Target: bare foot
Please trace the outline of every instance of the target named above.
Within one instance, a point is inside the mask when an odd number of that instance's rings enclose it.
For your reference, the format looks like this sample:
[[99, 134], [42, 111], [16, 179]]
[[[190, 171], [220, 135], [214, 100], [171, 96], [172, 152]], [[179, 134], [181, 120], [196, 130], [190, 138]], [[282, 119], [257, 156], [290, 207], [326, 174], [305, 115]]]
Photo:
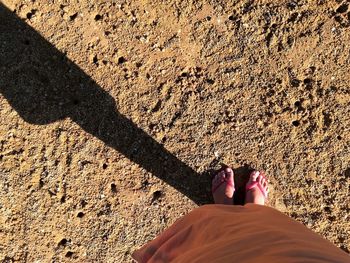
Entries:
[[212, 191], [215, 204], [223, 204], [232, 205], [233, 203], [233, 195], [235, 190], [234, 183], [234, 174], [232, 169], [230, 168], [226, 168], [222, 170], [214, 177], [214, 178], [212, 182]]
[[254, 171], [250, 173], [250, 178], [247, 184], [247, 188], [251, 188], [246, 191], [245, 204], [249, 203], [260, 204], [258, 205], [263, 205], [265, 204], [265, 200], [267, 196], [268, 190], [268, 184], [267, 186], [268, 181], [266, 178], [264, 172]]

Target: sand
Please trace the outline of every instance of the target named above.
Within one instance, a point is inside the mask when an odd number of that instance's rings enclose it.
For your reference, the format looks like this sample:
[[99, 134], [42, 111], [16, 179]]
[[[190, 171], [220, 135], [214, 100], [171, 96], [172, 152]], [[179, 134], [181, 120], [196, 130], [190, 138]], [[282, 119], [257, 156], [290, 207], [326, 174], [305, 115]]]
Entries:
[[350, 251], [350, 194], [350, 4], [345, 1], [143, 1], [20, 1], [2, 0], [0, 7], [0, 261], [5, 262], [131, 262], [131, 252], [153, 238], [177, 219], [199, 205], [212, 202], [210, 191], [211, 172], [224, 164], [232, 166], [236, 173], [237, 192], [236, 203], [240, 204], [244, 194], [243, 185], [250, 168], [264, 169], [272, 182], [268, 204], [298, 220], [345, 251]]

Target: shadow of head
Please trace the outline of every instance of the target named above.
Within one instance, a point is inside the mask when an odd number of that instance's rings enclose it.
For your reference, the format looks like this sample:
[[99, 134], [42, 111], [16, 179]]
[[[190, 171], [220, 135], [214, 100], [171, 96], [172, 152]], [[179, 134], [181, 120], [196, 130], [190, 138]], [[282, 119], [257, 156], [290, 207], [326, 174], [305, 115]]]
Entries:
[[25, 121], [34, 124], [47, 124], [70, 116], [75, 122], [87, 118], [94, 113], [115, 112], [113, 98], [102, 89], [87, 75], [83, 71], [24, 22], [2, 5], [0, 3], [0, 15], [1, 19], [0, 28], [0, 91], [12, 106]]

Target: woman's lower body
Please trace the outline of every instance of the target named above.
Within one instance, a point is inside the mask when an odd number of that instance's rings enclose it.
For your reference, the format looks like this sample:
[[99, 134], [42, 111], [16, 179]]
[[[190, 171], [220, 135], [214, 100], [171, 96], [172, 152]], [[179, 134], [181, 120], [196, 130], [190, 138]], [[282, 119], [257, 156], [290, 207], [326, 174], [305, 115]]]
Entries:
[[317, 234], [311, 231], [301, 224], [272, 208], [264, 206], [268, 191], [267, 180], [264, 174], [256, 171], [251, 173], [249, 182], [247, 183], [246, 204], [242, 206], [233, 206], [234, 184], [233, 172], [229, 167], [217, 174], [213, 180], [212, 188], [215, 205], [206, 205], [198, 208], [178, 220], [169, 228], [155, 239], [133, 253], [133, 258], [139, 262], [277, 262], [350, 262], [350, 256]]

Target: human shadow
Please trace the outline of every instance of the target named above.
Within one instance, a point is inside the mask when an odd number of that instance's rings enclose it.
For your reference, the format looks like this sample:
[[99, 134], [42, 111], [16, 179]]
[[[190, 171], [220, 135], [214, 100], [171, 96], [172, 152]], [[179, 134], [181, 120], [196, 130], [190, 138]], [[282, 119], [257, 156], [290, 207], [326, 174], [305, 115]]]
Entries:
[[76, 123], [83, 129], [119, 152], [129, 159], [176, 189], [198, 204], [208, 203], [210, 199], [209, 193], [207, 193], [210, 177], [199, 174], [167, 150], [144, 131], [136, 126], [131, 120], [119, 113], [113, 98], [82, 70], [6, 7], [0, 3], [0, 91], [10, 104], [26, 122], [39, 125], [45, 125], [68, 117]]

